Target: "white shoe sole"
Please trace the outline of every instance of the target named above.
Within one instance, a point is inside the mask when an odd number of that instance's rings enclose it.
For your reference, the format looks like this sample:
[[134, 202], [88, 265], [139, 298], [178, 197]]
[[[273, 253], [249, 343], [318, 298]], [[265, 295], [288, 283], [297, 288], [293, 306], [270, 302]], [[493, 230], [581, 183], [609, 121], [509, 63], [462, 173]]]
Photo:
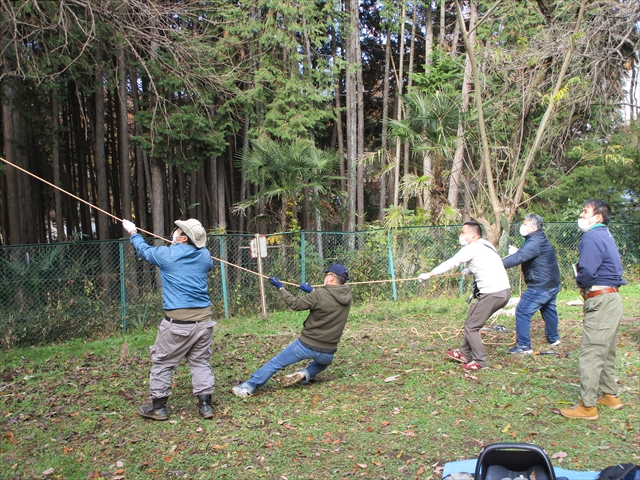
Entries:
[[306, 378], [304, 372], [295, 372], [295, 373], [288, 375], [284, 376], [280, 381], [281, 385], [285, 387], [291, 386], [301, 381]]

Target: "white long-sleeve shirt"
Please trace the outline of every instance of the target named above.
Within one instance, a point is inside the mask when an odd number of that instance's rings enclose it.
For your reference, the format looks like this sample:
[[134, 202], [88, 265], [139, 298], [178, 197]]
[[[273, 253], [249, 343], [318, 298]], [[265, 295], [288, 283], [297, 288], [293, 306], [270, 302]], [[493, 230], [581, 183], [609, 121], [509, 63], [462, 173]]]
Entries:
[[480, 239], [460, 249], [458, 253], [432, 270], [433, 275], [439, 275], [449, 271], [463, 264], [473, 273], [480, 293], [484, 294], [497, 292], [510, 288], [510, 284], [508, 276], [501, 259], [494, 246], [489, 242], [484, 239]]

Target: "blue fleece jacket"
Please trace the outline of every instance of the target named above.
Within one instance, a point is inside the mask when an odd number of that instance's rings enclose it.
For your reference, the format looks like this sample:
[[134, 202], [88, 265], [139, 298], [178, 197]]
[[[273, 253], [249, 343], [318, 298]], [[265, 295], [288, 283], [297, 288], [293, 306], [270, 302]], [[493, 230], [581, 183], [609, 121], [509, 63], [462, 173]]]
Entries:
[[198, 248], [189, 244], [176, 244], [169, 247], [153, 247], [147, 244], [141, 235], [137, 233], [131, 236], [130, 241], [135, 248], [139, 257], [154, 265], [160, 267], [162, 286], [163, 306], [164, 310], [170, 310], [190, 308], [202, 308], [210, 306], [211, 302], [208, 292], [208, 272], [214, 267], [210, 252], [205, 248]]
[[580, 288], [588, 288], [595, 285], [616, 287], [627, 283], [622, 278], [623, 272], [620, 255], [614, 239], [606, 226], [602, 225], [596, 225], [590, 230], [584, 233], [578, 247], [580, 255], [577, 271], [576, 282]]
[[525, 282], [531, 288], [546, 290], [557, 287], [560, 283], [560, 274], [555, 252], [543, 231], [537, 230], [525, 236], [525, 243], [517, 252], [502, 259], [503, 264], [506, 269], [521, 264]]

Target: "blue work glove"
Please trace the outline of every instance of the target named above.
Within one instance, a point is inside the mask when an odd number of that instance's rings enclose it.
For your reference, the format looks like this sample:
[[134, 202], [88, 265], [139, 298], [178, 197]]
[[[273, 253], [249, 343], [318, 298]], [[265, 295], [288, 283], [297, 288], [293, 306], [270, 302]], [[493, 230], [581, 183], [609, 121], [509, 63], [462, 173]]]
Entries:
[[298, 288], [307, 293], [311, 293], [313, 291], [313, 287], [308, 283], [302, 283], [304, 284], [300, 284]]
[[270, 277], [269, 279], [270, 283], [278, 289], [282, 288], [283, 286], [279, 279], [275, 277]]

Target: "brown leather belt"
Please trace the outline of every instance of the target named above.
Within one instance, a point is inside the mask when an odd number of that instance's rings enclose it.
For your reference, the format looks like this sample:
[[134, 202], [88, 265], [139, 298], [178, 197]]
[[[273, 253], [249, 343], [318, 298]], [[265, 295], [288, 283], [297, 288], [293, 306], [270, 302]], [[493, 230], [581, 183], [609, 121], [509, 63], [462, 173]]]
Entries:
[[612, 293], [620, 291], [618, 287], [605, 287], [601, 289], [588, 292], [584, 297], [585, 299], [592, 298], [596, 296], [608, 293]]

